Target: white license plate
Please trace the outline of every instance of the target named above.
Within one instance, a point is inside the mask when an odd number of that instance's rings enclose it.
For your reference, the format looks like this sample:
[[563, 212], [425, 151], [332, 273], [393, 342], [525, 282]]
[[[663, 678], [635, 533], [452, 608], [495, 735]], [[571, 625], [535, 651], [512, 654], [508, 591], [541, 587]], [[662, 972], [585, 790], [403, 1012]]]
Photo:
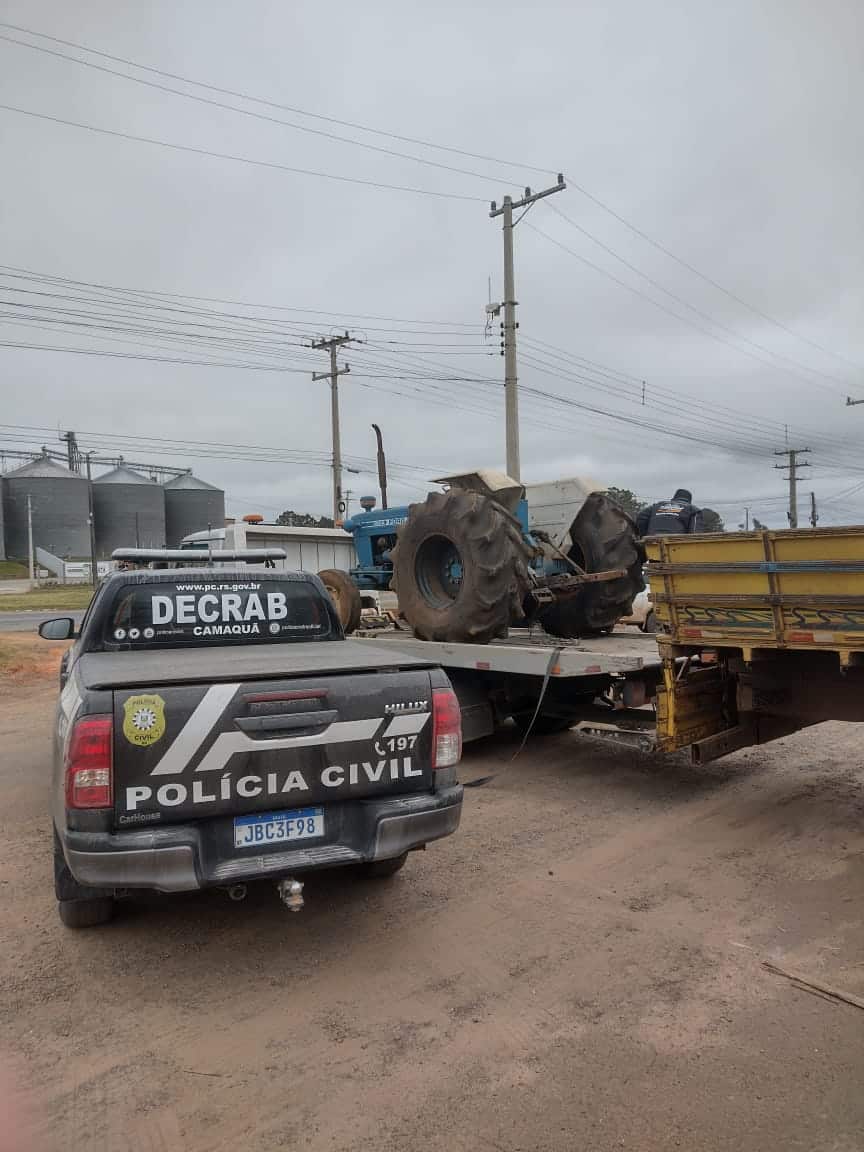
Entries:
[[234, 819], [235, 848], [263, 847], [269, 845], [319, 837], [324, 834], [324, 808], [316, 807], [278, 812], [257, 813]]

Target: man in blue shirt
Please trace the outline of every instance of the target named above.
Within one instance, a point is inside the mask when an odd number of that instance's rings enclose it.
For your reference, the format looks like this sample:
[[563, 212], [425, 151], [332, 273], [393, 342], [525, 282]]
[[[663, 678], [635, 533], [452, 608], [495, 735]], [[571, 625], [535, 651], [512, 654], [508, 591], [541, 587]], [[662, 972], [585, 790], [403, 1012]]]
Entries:
[[636, 517], [637, 528], [641, 536], [650, 536], [666, 534], [690, 534], [703, 531], [702, 510], [692, 505], [692, 492], [679, 487], [671, 500], [658, 502], [641, 510]]

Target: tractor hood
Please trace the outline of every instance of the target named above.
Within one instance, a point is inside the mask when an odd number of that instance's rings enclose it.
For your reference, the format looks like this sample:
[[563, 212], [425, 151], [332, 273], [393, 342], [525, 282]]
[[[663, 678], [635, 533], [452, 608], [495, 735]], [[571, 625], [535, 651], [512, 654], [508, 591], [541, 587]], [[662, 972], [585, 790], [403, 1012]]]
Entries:
[[433, 482], [452, 488], [478, 492], [492, 498], [514, 516], [519, 504], [525, 495], [524, 485], [501, 472], [489, 468], [468, 473], [439, 478]]
[[570, 545], [569, 529], [591, 493], [605, 490], [605, 486], [587, 477], [577, 477], [530, 485], [525, 488], [528, 507], [528, 522], [530, 531], [543, 530], [566, 552]]

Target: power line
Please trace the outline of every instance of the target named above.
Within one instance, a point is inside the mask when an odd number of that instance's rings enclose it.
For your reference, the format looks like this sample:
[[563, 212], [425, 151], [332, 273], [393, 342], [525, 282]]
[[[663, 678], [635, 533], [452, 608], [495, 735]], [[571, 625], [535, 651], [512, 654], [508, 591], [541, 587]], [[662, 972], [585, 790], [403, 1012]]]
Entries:
[[574, 228], [631, 271], [645, 280], [653, 287], [674, 301], [689, 309], [702, 319], [726, 332], [732, 336], [772, 356], [813, 374], [831, 380], [845, 388], [844, 380], [829, 373], [821, 372], [773, 350], [737, 332], [666, 288], [629, 261], [622, 257], [606, 244], [580, 225], [556, 209], [554, 205], [548, 204], [549, 208], [566, 221]]
[[[335, 318], [340, 323], [346, 319], [369, 320], [402, 324], [419, 324], [447, 328], [464, 327], [482, 331], [484, 326], [479, 323], [394, 317], [329, 311], [263, 303], [142, 289], [135, 289], [95, 282], [75, 280], [14, 266], [0, 264], [2, 270], [26, 278], [87, 288], [131, 294], [137, 296], [154, 297], [178, 300], [192, 300], [243, 307], [292, 312], [304, 315], [316, 315]], [[266, 317], [251, 317], [273, 323], [279, 322]]]
[[[2, 274], [19, 279], [23, 278], [51, 284], [61, 284], [82, 291], [92, 290], [131, 295], [137, 299], [113, 299], [108, 306], [125, 309], [154, 309], [184, 316], [198, 316], [219, 321], [219, 331], [236, 331], [255, 334], [265, 331], [271, 331], [275, 325], [284, 326], [286, 322], [263, 316], [252, 317], [236, 313], [226, 313], [209, 308], [179, 308], [174, 305], [163, 303], [164, 299], [181, 300], [201, 298], [176, 293], [172, 294], [100, 284], [89, 281], [79, 281], [24, 269]], [[629, 402], [636, 403], [637, 397], [641, 398], [641, 405], [645, 406], [645, 381], [635, 376], [562, 350], [534, 337], [523, 337], [526, 342], [546, 350], [545, 355], [577, 367], [578, 381], [585, 386], [596, 387], [606, 391], [611, 391], [603, 382], [592, 379], [596, 375], [618, 382], [622, 388], [630, 388]], [[685, 398], [688, 408], [695, 408], [713, 413], [721, 413], [734, 418], [735, 422], [759, 430], [767, 429], [775, 436], [781, 426], [758, 417], [743, 418], [740, 409], [733, 409], [674, 391], [655, 384], [650, 385], [649, 396], [665, 396], [677, 401]], [[857, 447], [851, 444], [847, 445], [830, 438], [810, 434], [811, 438], [832, 449], [837, 445], [857, 454]], [[292, 311], [281, 306], [232, 300], [225, 302], [243, 307], [268, 308], [272, 310]], [[373, 317], [402, 323], [443, 324], [453, 325], [454, 321], [429, 321], [403, 318], [383, 317]], [[298, 337], [308, 330], [305, 323], [290, 322], [286, 323]], [[256, 335], [255, 350], [271, 356], [270, 348]], [[60, 294], [60, 298], [77, 303], [90, 298]], [[393, 345], [401, 344], [407, 347], [420, 347], [418, 342], [393, 340]], [[226, 318], [238, 320], [243, 327], [239, 328], [225, 323]], [[31, 290], [12, 287], [8, 291], [27, 295]], [[427, 346], [435, 350], [446, 348], [440, 341]], [[319, 310], [294, 309], [293, 311], [322, 314]], [[249, 326], [256, 321], [269, 327], [265, 329]], [[371, 340], [370, 345], [377, 348], [385, 342]], [[400, 336], [407, 334], [405, 329], [396, 329], [395, 333]], [[247, 342], [237, 342], [247, 351], [250, 346]], [[448, 332], [436, 332], [435, 335], [456, 335]], [[194, 332], [192, 336], [196, 341], [201, 338]], [[357, 314], [346, 313], [333, 315], [349, 316]], [[43, 293], [47, 298], [57, 293]], [[214, 325], [207, 324], [202, 326], [209, 329]], [[441, 351], [440, 355], [448, 355], [447, 351]], [[366, 328], [370, 333], [376, 329]], [[220, 337], [220, 346], [224, 343]]]
[[[779, 367], [769, 360], [735, 344], [712, 331], [669, 308], [616, 276], [531, 224], [527, 221], [525, 226], [570, 255], [631, 293], [645, 300], [658, 309], [717, 341], [772, 368], [776, 371]], [[804, 380], [809, 384], [818, 386], [836, 392], [836, 388], [822, 384], [817, 380]], [[734, 334], [736, 339], [740, 339], [758, 348], [762, 346]], [[711, 324], [717, 323], [708, 317]], [[798, 372], [793, 373], [803, 380]]]
[[[434, 365], [434, 361], [429, 360], [416, 371], [406, 371], [404, 365], [416, 364], [416, 356], [408, 357], [400, 350], [396, 352], [366, 358], [374, 374], [369, 379], [380, 378], [395, 380], [414, 379], [425, 383], [425, 391], [415, 394], [415, 398], [425, 403], [432, 402], [427, 394], [434, 381], [442, 384], [464, 382], [477, 386], [500, 388], [500, 383], [488, 377], [455, 373], [450, 370], [437, 374], [430, 370]], [[280, 358], [278, 364], [247, 363], [234, 360], [208, 360], [177, 357], [139, 357], [143, 359], [154, 359], [170, 363], [187, 363], [205, 366], [253, 368], [258, 370], [285, 371], [293, 370], [283, 361], [281, 345], [274, 350], [269, 344], [263, 346], [260, 341], [244, 344], [244, 351]], [[486, 404], [486, 398], [482, 401], [483, 407], [478, 409], [476, 403], [472, 409], [467, 406], [464, 392], [455, 394], [442, 392], [439, 386], [438, 391], [447, 407], [458, 406], [485, 416], [492, 414]], [[585, 381], [583, 377], [561, 371], [557, 371], [547, 363], [533, 359], [528, 363], [537, 369], [570, 381], [597, 387], [597, 381]], [[664, 427], [662, 432], [658, 432], [656, 424], [636, 421], [636, 426], [643, 426], [645, 430], [674, 438], [680, 434], [683, 439], [692, 439], [693, 429], [680, 429]], [[735, 443], [721, 443], [717, 446], [723, 451], [730, 451], [736, 454], [754, 447], [760, 452], [768, 451], [767, 446], [739, 438]], [[568, 399], [534, 389], [534, 402], [561, 407]], [[630, 423], [621, 414], [603, 409], [598, 413], [599, 419]], [[162, 339], [189, 340], [189, 334], [181, 331], [178, 335], [162, 336]], [[70, 350], [80, 354], [100, 354], [100, 350], [79, 348]], [[57, 345], [45, 346], [48, 350], [61, 350]], [[293, 368], [294, 373], [303, 371], [303, 365]], [[220, 350], [224, 351], [225, 344], [220, 336]], [[99, 339], [112, 339], [100, 332]], [[703, 437], [699, 442], [714, 444]], [[199, 341], [199, 334], [193, 332], [192, 337]], [[151, 333], [153, 329], [144, 329], [144, 333]], [[122, 343], [136, 343], [124, 339]], [[379, 390], [388, 390], [379, 384]]]
[[334, 181], [385, 190], [395, 191], [438, 198], [484, 203], [489, 198], [399, 185], [289, 166], [275, 162], [229, 154], [190, 145], [179, 144], [117, 130], [113, 130], [1, 103], [0, 110], [14, 113], [115, 138], [147, 144], [182, 152], [296, 174], [316, 177]]
[[[804, 336], [745, 300], [683, 259], [622, 216], [582, 186], [569, 179], [568, 183], [580, 193], [649, 244], [669, 258], [728, 297], [764, 320], [774, 325], [801, 341], [858, 369], [862, 366], [810, 339]], [[558, 208], [550, 205], [560, 216], [575, 227], [580, 228], [574, 221]]]
[[163, 84], [128, 74], [39, 45], [31, 44], [0, 33], [0, 40], [51, 56], [122, 79], [189, 100], [257, 119], [338, 142], [345, 143], [386, 155], [407, 160], [453, 173], [480, 179], [494, 179], [490, 175], [460, 168], [436, 161], [410, 155], [406, 153], [356, 140], [323, 130], [289, 122], [273, 116], [232, 105], [206, 97], [175, 89]]
[[399, 134], [280, 103], [240, 91], [218, 86], [137, 62], [115, 55], [11, 23], [0, 21], [0, 26], [37, 37], [150, 73], [215, 92], [312, 119], [436, 150], [513, 168], [549, 175], [552, 170], [518, 162], [514, 162], [419, 138]]

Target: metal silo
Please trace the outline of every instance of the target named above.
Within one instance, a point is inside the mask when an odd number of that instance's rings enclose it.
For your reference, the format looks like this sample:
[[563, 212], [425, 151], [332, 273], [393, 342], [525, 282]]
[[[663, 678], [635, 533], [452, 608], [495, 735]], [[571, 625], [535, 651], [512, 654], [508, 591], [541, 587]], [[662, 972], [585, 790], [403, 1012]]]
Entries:
[[40, 547], [61, 558], [89, 559], [89, 483], [85, 478], [66, 469], [46, 455], [6, 474], [3, 486], [3, 499], [7, 555], [25, 561], [28, 554], [28, 495], [31, 504], [34, 547]]
[[166, 536], [165, 496], [161, 486], [122, 464], [93, 481], [92, 492], [95, 526], [96, 553], [98, 558], [109, 558], [115, 548], [160, 548], [165, 546]]
[[177, 548], [183, 537], [191, 533], [212, 528], [222, 528], [225, 524], [225, 497], [223, 491], [187, 473], [174, 478], [163, 485], [165, 504], [167, 547]]

